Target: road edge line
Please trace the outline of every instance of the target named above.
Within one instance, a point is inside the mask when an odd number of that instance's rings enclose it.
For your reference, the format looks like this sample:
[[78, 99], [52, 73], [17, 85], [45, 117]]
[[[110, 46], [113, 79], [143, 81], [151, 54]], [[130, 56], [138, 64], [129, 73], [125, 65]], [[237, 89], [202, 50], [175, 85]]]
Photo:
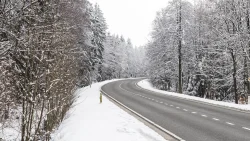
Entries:
[[113, 97], [109, 95], [105, 92], [102, 90], [102, 87], [100, 90], [103, 94], [111, 99], [123, 107], [136, 115], [152, 125], [164, 132], [168, 134], [174, 138], [180, 141], [186, 141], [173, 133], [165, 129], [159, 125], [150, 120], [138, 113], [126, 106], [117, 100], [113, 98]]
[[136, 87], [137, 87], [144, 90], [151, 92], [156, 93], [163, 95], [164, 95], [177, 98], [180, 99], [188, 100], [194, 102], [201, 104], [205, 104], [211, 106], [222, 108], [229, 110], [236, 111], [244, 113], [250, 114], [250, 111], [241, 109], [238, 109], [233, 107], [229, 107], [221, 105], [218, 105], [210, 103], [197, 100], [190, 99], [178, 97], [179, 96], [168, 95], [163, 93], [150, 90], [149, 90], [138, 85], [138, 83], [144, 80], [146, 79], [144, 79], [140, 81], [136, 83], [135, 82]]

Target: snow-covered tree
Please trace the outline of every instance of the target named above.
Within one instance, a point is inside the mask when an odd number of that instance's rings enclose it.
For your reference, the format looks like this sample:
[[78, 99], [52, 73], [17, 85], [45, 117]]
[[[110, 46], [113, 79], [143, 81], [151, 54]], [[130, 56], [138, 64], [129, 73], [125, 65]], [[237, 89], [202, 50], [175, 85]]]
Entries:
[[110, 79], [115, 78], [119, 78], [124, 77], [122, 78], [141, 76], [144, 74], [144, 68], [142, 65], [145, 58], [145, 51], [143, 47], [137, 48], [133, 47], [132, 43], [131, 42], [129, 38], [126, 42], [125, 40], [121, 35], [121, 37], [114, 35], [107, 34], [107, 39], [104, 45], [103, 59], [103, 63], [100, 71], [101, 73], [102, 80]]
[[[202, 0], [194, 4], [194, 6], [188, 2], [182, 1], [181, 9], [182, 13], [182, 64], [182, 84], [184, 93], [191, 95], [219, 100], [234, 100], [237, 104], [239, 96], [244, 96], [249, 94], [249, 81], [247, 80], [249, 76], [249, 2], [246, 0]], [[177, 1], [173, 1], [168, 4], [168, 6], [158, 13], [154, 22], [154, 28], [152, 34], [152, 40], [147, 47], [147, 57], [149, 57], [149, 73], [152, 79], [153, 83], [163, 89], [168, 89], [177, 90], [177, 65], [178, 63], [176, 46], [177, 46], [176, 30], [178, 27], [174, 20], [176, 19]], [[166, 75], [166, 79], [162, 77]]]
[[[22, 141], [35, 140], [50, 140], [50, 134], [55, 127], [61, 122], [70, 106], [71, 105], [74, 91], [77, 87], [89, 85], [92, 81], [91, 77], [95, 68], [97, 68], [98, 64], [102, 60], [103, 44], [106, 34], [106, 24], [100, 9], [97, 5], [95, 7], [86, 0], [59, 0], [49, 1], [45, 0], [33, 1], [25, 0], [21, 1], [17, 0], [0, 1], [0, 46], [0, 68], [1, 72], [0, 77], [0, 123], [9, 121], [9, 124], [18, 117], [20, 123], [20, 127], [13, 130], [20, 131], [20, 135], [19, 139]], [[16, 115], [10, 115], [13, 111], [17, 111]], [[4, 124], [7, 127], [12, 125]]]

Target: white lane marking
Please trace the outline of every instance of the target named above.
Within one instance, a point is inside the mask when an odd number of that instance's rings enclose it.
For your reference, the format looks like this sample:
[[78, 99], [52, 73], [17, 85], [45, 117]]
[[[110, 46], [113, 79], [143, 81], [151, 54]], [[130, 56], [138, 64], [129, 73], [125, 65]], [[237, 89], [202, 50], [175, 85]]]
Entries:
[[196, 114], [198, 112], [192, 112], [192, 114]]
[[163, 102], [159, 102], [162, 104], [163, 104]]
[[173, 107], [173, 105], [169, 105], [172, 107]]
[[242, 127], [242, 128], [250, 131], [250, 128], [244, 127]]
[[219, 119], [215, 118], [212, 119], [218, 121], [219, 121]]
[[155, 100], [155, 102], [159, 103], [158, 102], [160, 101]]
[[203, 117], [207, 117], [207, 115], [200, 115]]
[[183, 109], [185, 111], [189, 111], [187, 109]]
[[175, 107], [178, 109], [180, 109], [180, 107]]
[[230, 125], [236, 125], [234, 124], [229, 122], [225, 122]]
[[155, 99], [150, 99], [153, 100]]

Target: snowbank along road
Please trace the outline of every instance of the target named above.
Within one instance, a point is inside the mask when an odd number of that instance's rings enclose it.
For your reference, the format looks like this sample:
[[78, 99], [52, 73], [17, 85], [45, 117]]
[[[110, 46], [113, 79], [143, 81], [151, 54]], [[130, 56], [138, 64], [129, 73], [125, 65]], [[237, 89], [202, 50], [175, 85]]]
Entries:
[[171, 96], [165, 95], [155, 92], [149, 91], [140, 87], [136, 85], [136, 84], [143, 79], [130, 79], [126, 80], [118, 81], [106, 84], [102, 87], [102, 91], [127, 107], [132, 110], [159, 126], [167, 131], [171, 132], [176, 137], [180, 140], [191, 141], [250, 141], [250, 115], [249, 113], [232, 110], [221, 107], [218, 107], [187, 100]]

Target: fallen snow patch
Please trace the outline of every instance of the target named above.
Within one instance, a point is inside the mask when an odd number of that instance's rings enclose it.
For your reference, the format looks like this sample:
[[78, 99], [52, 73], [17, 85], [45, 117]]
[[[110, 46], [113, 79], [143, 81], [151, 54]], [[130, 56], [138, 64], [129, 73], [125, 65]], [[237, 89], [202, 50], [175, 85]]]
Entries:
[[68, 112], [66, 117], [61, 124], [53, 136], [53, 141], [165, 141], [165, 139], [157, 133], [132, 116], [127, 113], [117, 106], [111, 102], [105, 97], [103, 97], [103, 103], [101, 104], [99, 103], [100, 89], [103, 85], [116, 80], [112, 80], [94, 84], [90, 88], [89, 86], [78, 90], [76, 93], [76, 98], [74, 103]]
[[149, 79], [145, 79], [141, 81], [136, 84], [142, 88], [152, 91], [168, 95], [177, 97], [185, 99], [193, 100], [201, 102], [205, 102], [209, 104], [213, 104], [215, 105], [222, 106], [230, 108], [238, 109], [239, 110], [250, 111], [250, 105], [242, 105], [231, 103], [220, 101], [218, 101], [207, 99], [191, 96], [177, 93], [164, 91], [163, 90], [159, 90], [153, 87], [151, 83], [150, 84]]

